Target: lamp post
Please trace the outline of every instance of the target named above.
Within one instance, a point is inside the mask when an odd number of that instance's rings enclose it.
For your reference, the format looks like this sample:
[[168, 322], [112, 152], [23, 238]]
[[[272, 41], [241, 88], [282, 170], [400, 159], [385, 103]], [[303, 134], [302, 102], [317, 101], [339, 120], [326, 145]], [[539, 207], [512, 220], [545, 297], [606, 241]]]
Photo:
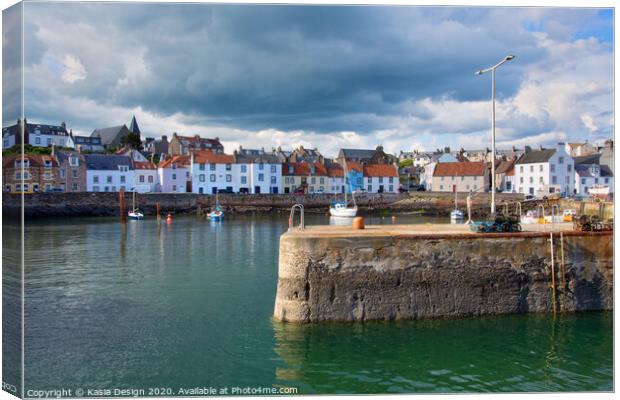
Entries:
[[495, 182], [495, 152], [496, 154], [495, 145], [495, 98], [494, 94], [495, 80], [495, 70], [502, 65], [507, 62], [515, 58], [515, 55], [508, 55], [502, 60], [498, 63], [486, 69], [477, 71], [475, 75], [482, 75], [482, 74], [491, 71], [492, 81], [492, 171], [491, 182], [492, 186], [491, 203], [491, 213], [494, 214], [495, 212], [495, 189], [496, 191]]

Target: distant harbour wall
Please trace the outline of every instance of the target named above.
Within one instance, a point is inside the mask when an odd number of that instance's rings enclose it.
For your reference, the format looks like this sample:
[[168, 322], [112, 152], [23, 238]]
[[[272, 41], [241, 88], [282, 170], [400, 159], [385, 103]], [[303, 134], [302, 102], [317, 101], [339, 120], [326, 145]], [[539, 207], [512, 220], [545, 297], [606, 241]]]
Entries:
[[557, 312], [570, 312], [584, 310], [613, 310], [613, 233], [564, 232], [565, 267], [560, 266], [561, 243], [556, 233], [554, 245], [555, 264], [552, 269], [549, 233], [490, 234], [405, 236], [354, 236], [338, 237], [287, 232], [280, 239], [279, 273], [274, 315], [275, 320], [299, 323], [330, 321], [351, 321], [414, 319], [536, 312], [553, 312], [552, 286], [555, 282]]
[[[24, 194], [24, 217], [110, 216], [119, 216], [119, 193], [107, 192], [85, 193], [40, 193]], [[227, 212], [234, 213], [259, 212], [287, 212], [293, 204], [302, 203], [308, 212], [327, 212], [328, 205], [338, 197], [331, 194], [310, 194], [304, 195], [282, 194], [220, 194], [217, 199]], [[399, 212], [415, 211], [430, 215], [438, 215], [447, 216], [454, 206], [454, 195], [450, 193], [416, 192], [397, 194], [390, 193], [374, 194], [356, 194], [356, 201], [362, 212], [385, 210]], [[140, 208], [147, 216], [156, 214], [156, 203], [160, 204], [162, 213], [187, 214], [210, 208], [215, 202], [215, 196], [190, 193], [148, 193], [136, 195]], [[18, 218], [21, 214], [21, 194], [3, 193], [3, 217], [8, 218]], [[474, 199], [474, 214], [488, 210], [490, 194], [484, 193]], [[497, 199], [498, 203], [505, 201], [513, 202], [523, 199], [519, 194], [498, 194]], [[132, 207], [132, 193], [125, 193], [125, 206]], [[459, 196], [459, 207], [465, 210], [465, 193]]]

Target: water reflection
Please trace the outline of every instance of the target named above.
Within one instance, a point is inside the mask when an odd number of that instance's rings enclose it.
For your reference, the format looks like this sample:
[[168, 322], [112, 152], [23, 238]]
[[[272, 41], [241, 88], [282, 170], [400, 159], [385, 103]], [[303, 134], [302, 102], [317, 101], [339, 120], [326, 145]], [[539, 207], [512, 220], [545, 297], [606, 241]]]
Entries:
[[[598, 320], [600, 313], [587, 313], [577, 315], [559, 316], [557, 321], [538, 315], [525, 315], [448, 320], [403, 321], [394, 323], [337, 324], [317, 324], [301, 325], [274, 322], [275, 350], [287, 366], [275, 368], [275, 380], [282, 384], [297, 384], [308, 393], [458, 392], [552, 391], [588, 390], [611, 390], [611, 381], [594, 372], [601, 361], [611, 362], [610, 341], [590, 341], [577, 334], [575, 330], [585, 328], [590, 321]], [[611, 313], [605, 313], [603, 320], [607, 335], [611, 333]]]

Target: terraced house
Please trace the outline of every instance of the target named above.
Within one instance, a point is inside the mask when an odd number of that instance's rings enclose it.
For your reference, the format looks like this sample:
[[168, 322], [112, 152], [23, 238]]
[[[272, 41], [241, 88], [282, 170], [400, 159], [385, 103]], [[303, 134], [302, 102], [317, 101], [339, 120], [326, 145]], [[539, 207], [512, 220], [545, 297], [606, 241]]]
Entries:
[[235, 192], [260, 194], [265, 193], [274, 194], [281, 193], [282, 166], [277, 155], [274, 150], [270, 153], [266, 153], [264, 148], [258, 149], [245, 149], [240, 146], [233, 154], [234, 161], [233, 176], [233, 180], [237, 188]]
[[282, 169], [283, 189], [284, 193], [323, 193], [327, 192], [329, 183], [329, 177], [325, 165], [317, 162], [290, 162], [282, 164]]
[[190, 165], [191, 161], [189, 155], [174, 155], [161, 160], [157, 166], [159, 181], [162, 192], [176, 192], [183, 193], [192, 191], [191, 185], [192, 181], [190, 175]]
[[3, 157], [3, 189], [5, 192], [18, 193], [30, 193], [35, 192], [60, 190], [60, 182], [57, 161], [50, 155], [39, 155], [27, 154], [25, 155], [15, 155]]
[[86, 178], [86, 190], [89, 192], [117, 192], [121, 189], [128, 191], [131, 189], [134, 179], [134, 171], [131, 159], [123, 155], [101, 154], [84, 154], [87, 169]]
[[83, 155], [78, 151], [57, 151], [54, 147], [52, 150], [52, 157], [54, 157], [58, 163], [59, 186], [62, 191], [67, 192], [85, 192], [87, 189], [86, 185], [87, 173], [86, 161]]
[[239, 190], [239, 180], [234, 179], [234, 177], [240, 167], [234, 164], [234, 158], [232, 155], [220, 153], [212, 151], [195, 151], [189, 156], [190, 162], [188, 167], [191, 181], [191, 190], [193, 193], [206, 194], [215, 194], [219, 191], [234, 192]]
[[398, 176], [398, 170], [396, 166], [389, 164], [365, 164], [363, 167], [363, 171], [364, 187], [368, 193], [397, 193], [400, 187]]

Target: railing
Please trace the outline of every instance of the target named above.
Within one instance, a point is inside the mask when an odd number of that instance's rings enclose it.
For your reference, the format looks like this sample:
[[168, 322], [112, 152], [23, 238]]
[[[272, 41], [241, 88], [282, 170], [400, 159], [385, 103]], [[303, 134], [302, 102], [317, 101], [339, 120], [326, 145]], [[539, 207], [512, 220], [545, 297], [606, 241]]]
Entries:
[[304, 230], [305, 228], [304, 215], [304, 206], [301, 204], [296, 204], [292, 206], [289, 218], [289, 230], [293, 229], [294, 218], [296, 209], [299, 209], [300, 213], [300, 223], [298, 227], [299, 230]]

